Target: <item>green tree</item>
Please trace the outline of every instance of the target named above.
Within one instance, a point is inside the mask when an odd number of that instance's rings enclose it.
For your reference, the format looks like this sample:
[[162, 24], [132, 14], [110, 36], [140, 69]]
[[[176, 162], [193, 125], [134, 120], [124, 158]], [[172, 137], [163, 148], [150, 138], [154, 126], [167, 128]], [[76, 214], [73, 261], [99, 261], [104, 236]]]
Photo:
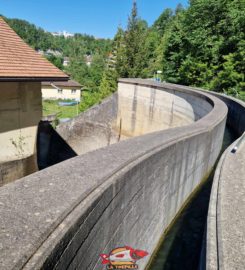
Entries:
[[100, 86], [99, 90], [101, 98], [104, 98], [108, 96], [112, 93], [116, 91], [117, 89], [117, 81], [118, 75], [116, 72], [116, 70], [108, 67], [104, 72]]
[[141, 57], [144, 59], [145, 65], [142, 70], [141, 75], [144, 78], [148, 78], [153, 76], [157, 69], [158, 70], [159, 70], [158, 59], [158, 55], [159, 51], [157, 49], [159, 48], [160, 42], [160, 37], [159, 33], [155, 30], [149, 28], [146, 35], [142, 53]]
[[117, 74], [121, 77], [127, 77], [127, 64], [125, 55], [126, 55], [125, 37], [125, 33], [121, 27], [119, 27], [114, 39], [114, 46], [113, 53], [115, 56], [115, 63], [114, 63]]
[[103, 56], [99, 54], [95, 54], [93, 57], [92, 63], [88, 70], [89, 72], [89, 77], [91, 78], [91, 82], [93, 82], [93, 84], [92, 84], [94, 87], [95, 88], [99, 87], [102, 77], [105, 67], [105, 60]]
[[144, 55], [144, 43], [146, 35], [147, 25], [144, 21], [140, 20], [137, 13], [137, 8], [136, 1], [134, 1], [132, 10], [130, 15], [128, 19], [128, 25], [124, 35], [124, 54], [123, 56], [125, 60], [125, 69], [121, 72], [127, 77], [131, 77], [135, 78], [140, 76], [142, 71], [146, 65], [145, 57], [141, 57]]
[[116, 35], [115, 36], [113, 43], [113, 48], [107, 60], [106, 68], [104, 71], [99, 90], [101, 97], [103, 98], [107, 96], [116, 91], [117, 87], [117, 80], [119, 76], [123, 77], [123, 72], [125, 69], [126, 65], [125, 56], [124, 58], [125, 53], [124, 48], [125, 50], [124, 41], [124, 32], [121, 27], [119, 27]]
[[63, 68], [64, 70], [63, 61], [64, 59], [61, 57], [57, 57], [53, 55], [49, 55], [48, 57], [47, 55], [47, 59], [57, 67], [62, 70]]
[[230, 53], [229, 55], [223, 56], [225, 62], [223, 62], [222, 67], [217, 73], [217, 76], [212, 80], [210, 84], [210, 88], [214, 90], [218, 89], [220, 91], [232, 94], [233, 95], [239, 95], [239, 91], [245, 90], [244, 87], [244, 73], [239, 73], [237, 70], [237, 65], [239, 65], [239, 62], [235, 60], [236, 56], [237, 55]]
[[161, 15], [159, 17], [154, 23], [153, 25], [153, 29], [155, 29], [162, 37], [166, 29], [169, 25], [173, 18], [173, 13], [172, 9], [168, 8], [169, 9], [165, 9]]
[[231, 89], [238, 89], [235, 91], [242, 91], [244, 84], [244, 63], [245, 15], [244, 1], [234, 0], [191, 0], [189, 8], [186, 10], [177, 12], [168, 32], [168, 36], [163, 41], [163, 69], [164, 77], [167, 81], [204, 87], [217, 91], [234, 91]]

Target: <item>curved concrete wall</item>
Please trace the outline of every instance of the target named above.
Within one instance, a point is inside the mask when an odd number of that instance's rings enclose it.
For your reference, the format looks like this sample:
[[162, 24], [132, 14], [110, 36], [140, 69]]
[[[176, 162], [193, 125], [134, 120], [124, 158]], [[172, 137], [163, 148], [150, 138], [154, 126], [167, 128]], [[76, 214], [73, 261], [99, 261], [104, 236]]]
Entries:
[[216, 93], [212, 93], [214, 92], [211, 93], [220, 99], [227, 105], [228, 109], [227, 124], [235, 131], [238, 136], [241, 136], [245, 130], [245, 103], [240, 100], [230, 97]]
[[80, 155], [93, 150], [118, 142], [118, 135], [112, 128], [113, 123], [117, 116], [117, 101], [118, 103], [117, 92], [110, 97], [106, 99], [100, 104], [94, 106], [85, 112], [72, 119], [68, 122], [61, 124], [57, 127], [57, 132], [69, 145], [78, 155]]
[[[188, 197], [210, 170], [218, 157], [221, 148], [226, 118], [227, 108], [222, 102], [214, 97], [191, 90], [186, 87], [176, 86], [175, 92], [197, 96], [212, 105], [212, 110], [202, 118], [190, 125], [156, 132], [124, 141], [83, 155], [64, 162], [0, 188], [0, 226], [1, 230], [0, 239], [0, 269], [104, 269], [99, 257], [99, 253], [108, 253], [116, 247], [126, 245], [149, 251], [149, 255], [139, 262], [140, 269], [144, 269], [162, 234]], [[130, 81], [132, 85], [146, 85], [150, 88], [155, 87], [164, 90], [166, 84], [158, 84], [139, 80]]]
[[[236, 99], [214, 93], [218, 97], [222, 99], [227, 105], [229, 109], [227, 122], [240, 137], [236, 142], [235, 142], [225, 151], [220, 160], [215, 173], [210, 200], [207, 224], [207, 232], [205, 242], [206, 254], [202, 254], [206, 259], [200, 269], [218, 270], [216, 269], [244, 269], [244, 265], [245, 247], [244, 243], [245, 227], [245, 206], [244, 202], [245, 186], [245, 142], [243, 133], [245, 130], [245, 104]], [[239, 146], [236, 152], [231, 150], [236, 146]]]
[[85, 153], [117, 142], [132, 137], [138, 136], [157, 131], [180, 126], [188, 125], [198, 120], [210, 112], [212, 108], [212, 104], [203, 97], [183, 90], [179, 92], [176, 86], [166, 84], [160, 88], [151, 81], [142, 80], [138, 80], [139, 84], [131, 84], [129, 79], [126, 80], [120, 79], [118, 86], [118, 92], [98, 105], [93, 107], [84, 113], [64, 124], [58, 126], [57, 131], [62, 138], [71, 146], [76, 153], [80, 155]]
[[160, 130], [187, 125], [188, 125], [198, 120], [211, 111], [212, 105], [202, 97], [183, 91], [180, 92], [176, 86], [169, 87], [168, 83], [164, 85], [160, 89], [155, 85], [152, 82], [142, 81], [138, 84], [131, 84], [129, 79], [120, 79], [118, 87], [118, 106], [117, 125], [116, 130], [120, 127], [121, 131], [120, 132], [123, 136], [130, 137], [138, 136]]

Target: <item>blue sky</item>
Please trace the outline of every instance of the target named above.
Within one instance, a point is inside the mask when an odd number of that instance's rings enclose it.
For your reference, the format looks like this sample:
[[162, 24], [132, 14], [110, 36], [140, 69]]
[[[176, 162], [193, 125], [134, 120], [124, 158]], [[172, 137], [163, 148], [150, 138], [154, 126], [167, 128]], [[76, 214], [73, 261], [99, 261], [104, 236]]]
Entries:
[[[133, 0], [50, 0], [0, 0], [0, 14], [1, 14], [7, 17], [24, 19], [37, 25], [48, 31], [53, 31], [66, 30], [73, 33], [85, 33], [99, 37], [112, 38], [116, 32], [119, 24], [124, 27], [126, 26], [128, 16], [131, 10]], [[162, 12], [166, 8], [175, 8], [179, 2], [186, 6], [187, 6], [189, 0], [139, 0], [137, 2], [139, 15], [151, 25], [154, 21]]]

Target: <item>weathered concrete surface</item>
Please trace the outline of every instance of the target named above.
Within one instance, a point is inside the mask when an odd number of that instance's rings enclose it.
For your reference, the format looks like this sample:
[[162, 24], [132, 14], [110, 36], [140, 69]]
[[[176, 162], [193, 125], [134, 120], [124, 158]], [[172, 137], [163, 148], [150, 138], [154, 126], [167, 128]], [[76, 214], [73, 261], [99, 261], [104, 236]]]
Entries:
[[[203, 92], [211, 94], [220, 99], [226, 104], [228, 108], [227, 123], [238, 136], [241, 136], [245, 130], [245, 115], [244, 117], [245, 111], [245, 105], [243, 101], [233, 98], [233, 97], [218, 93], [205, 90], [202, 89]], [[196, 88], [191, 88], [191, 89], [195, 90], [199, 90]], [[200, 88], [199, 91], [201, 90]]]
[[0, 163], [0, 187], [4, 185], [17, 179], [21, 178], [34, 172], [38, 170], [37, 165], [37, 158], [36, 154], [33, 155], [26, 158], [20, 159], [15, 160], [2, 163]]
[[[206, 241], [205, 240], [206, 250], [206, 266], [202, 265], [202, 269], [207, 269], [211, 270], [224, 269], [230, 270], [237, 269], [244, 269], [245, 245], [245, 199], [245, 145], [244, 141], [239, 145], [237, 152], [232, 153], [232, 149], [241, 141], [241, 137], [229, 147], [222, 156], [217, 167], [213, 183], [208, 215]], [[245, 104], [242, 102], [222, 95], [214, 94], [217, 96], [221, 96], [221, 98], [228, 106], [230, 110], [228, 116], [228, 123], [240, 136], [245, 130], [245, 125], [244, 121], [245, 117]]]
[[117, 116], [117, 93], [106, 99], [100, 104], [94, 106], [85, 112], [67, 122], [68, 123], [61, 124], [57, 127], [57, 131], [60, 136], [69, 144], [76, 153], [80, 155], [93, 150], [112, 144], [118, 142], [118, 134], [113, 130], [112, 126], [113, 126]]
[[[116, 247], [126, 245], [145, 250], [152, 254], [164, 230], [170, 223], [187, 198], [205, 175], [212, 167], [220, 151], [226, 119], [227, 108], [221, 101], [209, 95], [195, 92], [179, 86], [177, 92], [188, 92], [203, 98], [213, 106], [212, 110], [202, 118], [190, 125], [157, 132], [133, 138], [77, 157], [7, 185], [0, 189], [0, 254], [0, 269], [104, 269], [99, 257], [99, 253], [107, 253]], [[144, 269], [150, 257], [149, 255], [139, 262], [140, 269]], [[139, 80], [134, 82], [140, 84]]]
[[41, 82], [0, 82], [0, 163], [0, 186], [9, 182], [27, 175], [38, 170], [36, 159], [36, 145], [37, 127], [42, 115], [41, 92]]
[[94, 106], [86, 112], [66, 123], [59, 126], [56, 130], [73, 149], [78, 154], [82, 154], [117, 142], [126, 139], [165, 129], [188, 125], [198, 120], [211, 111], [212, 105], [204, 98], [197, 93], [191, 93], [182, 89], [181, 93], [175, 86], [166, 84], [159, 86], [151, 81], [143, 80], [137, 80], [137, 83], [131, 84], [129, 79], [125, 80], [119, 79], [118, 92], [98, 105]]
[[208, 217], [207, 238], [207, 256], [206, 269], [244, 269], [245, 244], [245, 205], [244, 201], [245, 193], [245, 144], [241, 145], [236, 153], [232, 153], [231, 150], [239, 140], [230, 146], [223, 155], [217, 168], [214, 180], [211, 197]]
[[212, 105], [203, 98], [196, 94], [190, 93], [187, 91], [176, 91], [176, 86], [170, 86], [167, 84], [162, 84], [160, 88], [151, 81], [141, 80], [137, 80], [138, 84], [130, 84], [130, 79], [120, 79], [118, 87], [118, 109], [116, 130], [120, 130], [121, 135], [126, 137], [132, 137], [170, 128], [188, 125], [198, 120], [211, 111]]

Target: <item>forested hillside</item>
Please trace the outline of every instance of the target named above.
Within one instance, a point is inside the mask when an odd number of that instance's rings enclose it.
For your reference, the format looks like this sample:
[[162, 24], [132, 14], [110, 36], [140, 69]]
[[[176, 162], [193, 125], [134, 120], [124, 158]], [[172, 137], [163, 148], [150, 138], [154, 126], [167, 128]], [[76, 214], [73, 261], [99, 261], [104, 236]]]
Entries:
[[[55, 37], [41, 29], [22, 20], [6, 19], [12, 28], [29, 44], [37, 50], [55, 50], [62, 53], [61, 58], [70, 57], [70, 64], [64, 70], [88, 89], [83, 95], [83, 101], [80, 106], [81, 112], [116, 90], [118, 77], [133, 77], [152, 78], [156, 77], [157, 71], [161, 71], [161, 80], [169, 82], [200, 87], [232, 95], [245, 100], [245, 84], [244, 80], [245, 68], [245, 0], [190, 0], [189, 7], [185, 9], [179, 4], [175, 10], [165, 9], [152, 26], [148, 26], [146, 21], [139, 17], [135, 1], [125, 30], [119, 27], [113, 40], [97, 39], [87, 35], [75, 34], [74, 38]], [[93, 55], [93, 60], [91, 66], [86, 65], [84, 55]], [[61, 68], [63, 68], [59, 57], [52, 57], [51, 61]]]
[[113, 77], [133, 77], [152, 78], [158, 69], [162, 72], [162, 80], [170, 82], [201, 87], [215, 91], [227, 93], [244, 99], [245, 87], [244, 79], [245, 69], [245, 0], [190, 0], [189, 8], [185, 9], [180, 5], [177, 6], [176, 10], [166, 9], [150, 28], [145, 21], [140, 18], [137, 13], [137, 8], [135, 2], [128, 23], [127, 30], [119, 29], [114, 41], [114, 52], [116, 60], [114, 64], [114, 69], [109, 69], [105, 72], [102, 80], [101, 91], [108, 91], [108, 86], [114, 90]]
[[[58, 67], [68, 73], [71, 77], [79, 82], [92, 93], [93, 92], [97, 92], [98, 90], [108, 56], [111, 50], [111, 45], [112, 41], [108, 39], [96, 39], [95, 37], [84, 34], [76, 34], [71, 38], [66, 38], [63, 36], [54, 36], [50, 33], [45, 31], [26, 21], [17, 19], [9, 19], [4, 17], [5, 21], [15, 30], [18, 35], [37, 51], [42, 51], [48, 59]], [[63, 60], [67, 57], [69, 58], [70, 64], [64, 68], [63, 64]], [[86, 57], [91, 56], [92, 62], [90, 66], [86, 64]], [[44, 53], [50, 51], [52, 53]]]
[[56, 50], [61, 52], [64, 57], [75, 57], [86, 54], [89, 55], [98, 53], [103, 55], [109, 52], [111, 47], [111, 41], [108, 39], [96, 39], [95, 37], [85, 34], [75, 34], [73, 38], [66, 38], [63, 36], [54, 36], [49, 32], [44, 31], [43, 29], [35, 26], [35, 25], [23, 20], [17, 19], [9, 19], [4, 17], [5, 21], [14, 29], [19, 36], [23, 39], [32, 47], [36, 50], [41, 50], [45, 51], [49, 50]]

